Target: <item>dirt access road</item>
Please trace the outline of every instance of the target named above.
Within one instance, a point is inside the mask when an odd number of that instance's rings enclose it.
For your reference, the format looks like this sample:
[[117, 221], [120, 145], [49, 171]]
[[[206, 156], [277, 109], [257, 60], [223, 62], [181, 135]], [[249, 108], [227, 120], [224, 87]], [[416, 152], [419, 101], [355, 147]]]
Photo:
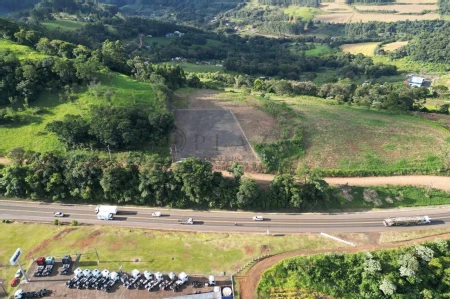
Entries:
[[[410, 175], [412, 176], [398, 176], [376, 177], [362, 177], [340, 178], [325, 178], [325, 181], [329, 184], [334, 186], [347, 184], [351, 186], [371, 186], [402, 185], [407, 185], [421, 187], [429, 187], [446, 191], [450, 191], [450, 177], [440, 176]], [[249, 173], [245, 173], [245, 176], [249, 177], [261, 184], [269, 184], [273, 179], [275, 175], [269, 174]]]
[[301, 255], [309, 255], [333, 252], [338, 253], [352, 253], [370, 250], [369, 251], [394, 248], [422, 243], [426, 241], [431, 241], [437, 238], [444, 238], [442, 239], [450, 238], [450, 234], [442, 234], [429, 237], [426, 237], [409, 241], [398, 242], [383, 244], [378, 244], [378, 242], [364, 245], [353, 248], [346, 248], [331, 250], [306, 250], [287, 252], [269, 257], [258, 262], [252, 267], [242, 276], [237, 275], [236, 278], [239, 283], [239, 291], [241, 299], [255, 299], [257, 286], [265, 270], [266, 270], [283, 260], [289, 258]]

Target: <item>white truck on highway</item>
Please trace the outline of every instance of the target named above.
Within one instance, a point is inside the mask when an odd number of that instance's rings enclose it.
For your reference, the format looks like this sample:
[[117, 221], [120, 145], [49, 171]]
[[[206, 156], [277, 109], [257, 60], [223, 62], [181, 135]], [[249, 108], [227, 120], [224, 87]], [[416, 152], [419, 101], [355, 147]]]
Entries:
[[105, 212], [114, 214], [114, 215], [118, 213], [118, 211], [117, 206], [105, 206], [101, 205], [96, 207], [95, 211], [97, 214], [101, 212]]
[[400, 217], [390, 218], [384, 219], [383, 223], [385, 226], [389, 226], [412, 225], [418, 225], [427, 224], [431, 223], [431, 219], [427, 216], [413, 216], [411, 217]]
[[194, 223], [193, 218], [190, 218], [186, 220], [179, 220], [177, 221], [181, 224], [193, 225]]
[[97, 214], [97, 218], [100, 220], [113, 220], [114, 216], [113, 217], [113, 213], [104, 212], [100, 212]]

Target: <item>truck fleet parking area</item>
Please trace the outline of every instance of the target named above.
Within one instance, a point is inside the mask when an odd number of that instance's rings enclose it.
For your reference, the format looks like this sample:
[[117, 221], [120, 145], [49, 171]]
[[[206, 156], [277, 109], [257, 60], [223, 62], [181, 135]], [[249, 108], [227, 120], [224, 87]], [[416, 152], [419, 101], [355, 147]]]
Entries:
[[[33, 275], [38, 264], [34, 263], [27, 272], [30, 282], [28, 283], [22, 282], [17, 289], [21, 289], [26, 292], [37, 291], [43, 289], [49, 290], [49, 296], [53, 298], [76, 298], [80, 299], [101, 298], [107, 299], [114, 298], [166, 298], [199, 293], [207, 293], [213, 291], [213, 286], [205, 286], [204, 282], [208, 281], [208, 276], [197, 276], [188, 275], [188, 280], [175, 292], [168, 288], [165, 290], [160, 290], [156, 288], [150, 292], [145, 289], [125, 288], [121, 280], [118, 280], [108, 292], [91, 288], [88, 289], [84, 288], [79, 289], [66, 287], [65, 283], [74, 277], [74, 271], [78, 266], [75, 255], [73, 258], [74, 262], [70, 269], [69, 275], [61, 275], [61, 271], [63, 267], [61, 259], [56, 259], [54, 268], [50, 275], [45, 277], [34, 277]], [[223, 288], [231, 285], [230, 277], [226, 276], [215, 276], [216, 285]], [[131, 277], [131, 270], [125, 274]], [[163, 273], [164, 278], [168, 279], [166, 273]], [[108, 269], [111, 271], [118, 271], [118, 269]], [[145, 269], [139, 269], [142, 274]], [[195, 288], [193, 282], [198, 282]], [[98, 269], [101, 271], [104, 269]]]

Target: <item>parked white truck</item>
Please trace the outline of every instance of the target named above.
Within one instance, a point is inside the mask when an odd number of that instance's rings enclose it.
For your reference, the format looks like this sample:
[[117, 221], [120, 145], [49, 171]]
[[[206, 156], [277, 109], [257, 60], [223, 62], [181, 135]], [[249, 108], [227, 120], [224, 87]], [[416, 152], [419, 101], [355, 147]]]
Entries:
[[100, 212], [97, 214], [97, 218], [100, 220], [113, 220], [114, 217], [112, 213], [104, 212]]
[[106, 206], [100, 205], [102, 206], [97, 206], [95, 210], [96, 213], [104, 212], [114, 214], [114, 215], [118, 213], [118, 211], [117, 206]]
[[427, 216], [414, 216], [412, 217], [402, 217], [390, 218], [384, 219], [383, 224], [386, 226], [390, 226], [409, 225], [418, 225], [427, 224], [431, 223], [431, 219]]

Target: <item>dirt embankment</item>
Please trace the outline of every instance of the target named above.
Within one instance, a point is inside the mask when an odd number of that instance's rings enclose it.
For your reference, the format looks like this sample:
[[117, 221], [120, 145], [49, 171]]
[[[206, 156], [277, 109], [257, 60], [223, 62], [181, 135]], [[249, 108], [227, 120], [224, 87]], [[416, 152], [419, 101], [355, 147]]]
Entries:
[[[377, 177], [363, 177], [341, 178], [325, 178], [326, 182], [331, 185], [343, 185], [347, 184], [351, 186], [375, 186], [398, 185], [406, 185], [420, 187], [429, 187], [446, 191], [450, 191], [450, 177], [440, 176], [430, 176], [412, 175], [410, 176], [399, 176]], [[269, 174], [249, 173], [244, 174], [261, 184], [269, 184], [273, 179], [275, 175]]]

